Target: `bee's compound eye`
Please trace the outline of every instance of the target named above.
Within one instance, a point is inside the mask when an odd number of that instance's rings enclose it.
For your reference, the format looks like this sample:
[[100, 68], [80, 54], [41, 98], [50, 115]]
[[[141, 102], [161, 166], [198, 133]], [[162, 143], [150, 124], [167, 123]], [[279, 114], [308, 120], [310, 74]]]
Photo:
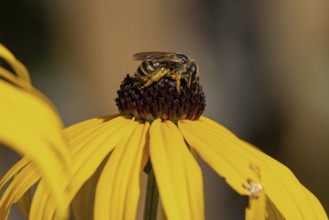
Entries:
[[192, 63], [188, 70], [190, 73], [195, 73], [197, 71], [197, 67], [195, 63]]

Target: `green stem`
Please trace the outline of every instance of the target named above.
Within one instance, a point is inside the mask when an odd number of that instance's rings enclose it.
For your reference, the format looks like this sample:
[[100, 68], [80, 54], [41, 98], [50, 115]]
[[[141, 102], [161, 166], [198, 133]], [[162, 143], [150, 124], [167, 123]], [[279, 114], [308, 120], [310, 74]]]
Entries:
[[147, 186], [145, 202], [144, 209], [144, 220], [156, 220], [157, 218], [158, 203], [159, 197], [156, 181], [154, 176], [153, 169], [151, 169], [148, 176]]

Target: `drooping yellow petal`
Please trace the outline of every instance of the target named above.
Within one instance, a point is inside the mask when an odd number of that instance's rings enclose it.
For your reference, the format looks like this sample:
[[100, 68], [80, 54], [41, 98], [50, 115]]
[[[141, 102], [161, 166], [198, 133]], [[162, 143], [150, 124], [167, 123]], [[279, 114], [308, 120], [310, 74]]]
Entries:
[[[7, 183], [8, 177], [12, 178], [14, 173], [19, 172], [7, 188], [1, 201], [1, 208], [9, 209], [11, 205], [19, 199], [18, 195], [22, 196], [32, 183], [42, 176], [46, 182], [48, 187], [55, 202], [55, 208], [58, 209], [62, 216], [66, 216], [66, 212], [63, 207], [66, 199], [66, 188], [69, 183], [69, 155], [62, 132], [62, 124], [53, 106], [46, 97], [34, 88], [31, 84], [28, 72], [24, 65], [17, 60], [4, 46], [0, 45], [0, 56], [11, 66], [15, 73], [13, 73], [1, 67], [0, 70], [0, 98], [2, 105], [0, 112], [0, 142], [23, 155], [27, 156], [31, 162], [31, 166], [36, 171], [32, 177], [30, 172], [25, 172], [31, 168], [22, 166], [20, 169], [21, 161], [11, 169], [2, 181]], [[25, 181], [16, 181], [20, 178], [24, 178], [24, 172], [27, 175]], [[26, 182], [30, 175], [30, 181]]]
[[260, 181], [258, 176], [251, 167], [253, 160], [241, 151], [239, 141], [235, 136], [227, 135], [227, 131], [215, 130], [206, 124], [200, 121], [193, 121], [185, 120], [178, 123], [178, 125], [185, 139], [188, 143], [201, 157], [208, 164], [220, 175], [225, 178], [225, 180], [234, 190], [243, 195], [250, 195], [244, 186], [248, 184], [247, 180], [252, 178], [256, 183]]
[[200, 220], [204, 219], [204, 209], [203, 186], [201, 170], [196, 161], [188, 149], [181, 134], [176, 126], [171, 121], [162, 122], [159, 118], [152, 123], [150, 130], [150, 157], [159, 191], [161, 201], [167, 218], [172, 220], [191, 219]]
[[313, 194], [306, 189], [297, 179], [291, 171], [287, 167], [270, 157], [255, 148], [248, 143], [241, 141], [241, 145], [243, 150], [254, 158], [255, 164], [257, 163], [261, 171], [262, 180], [262, 184], [265, 188], [268, 199], [282, 215], [285, 219], [328, 219], [324, 210], [320, 203]]
[[3, 188], [7, 182], [13, 178], [16, 174], [28, 164], [30, 163], [30, 160], [26, 157], [24, 157], [21, 159], [12, 166], [6, 173], [2, 178], [0, 181], [0, 192], [3, 191]]
[[31, 88], [31, 84], [28, 82], [19, 78], [15, 75], [4, 68], [0, 66], [0, 79], [3, 79], [12, 84], [21, 88], [28, 90]]
[[24, 154], [29, 150], [34, 151], [32, 150], [38, 151], [44, 149], [44, 145], [37, 145], [33, 147], [21, 147], [20, 143], [26, 143], [22, 146], [30, 146], [27, 140], [16, 137], [24, 136], [28, 139], [38, 138], [40, 142], [48, 142], [46, 146], [55, 153], [61, 156], [63, 164], [69, 164], [69, 155], [62, 131], [62, 124], [57, 114], [55, 114], [49, 105], [36, 97], [19, 89], [0, 81], [0, 99], [3, 104], [0, 110], [0, 140], [6, 145], [10, 146], [17, 151]]
[[270, 157], [257, 150], [245, 142], [245, 149], [255, 157], [255, 161], [260, 164], [262, 175], [262, 181], [268, 197], [282, 215], [287, 219], [328, 219], [328, 218], [322, 206], [312, 193], [307, 190], [297, 179], [291, 171], [287, 167]]
[[0, 142], [23, 155], [26, 155], [32, 162], [33, 166], [46, 181], [48, 186], [48, 190], [52, 192], [52, 197], [54, 197], [56, 202], [56, 206], [65, 217], [66, 213], [65, 208], [67, 200], [67, 187], [70, 181], [69, 170], [69, 155], [65, 139], [62, 133], [62, 124], [58, 116], [48, 104], [36, 97], [20, 89], [0, 80], [0, 99], [2, 103], [0, 110]]
[[94, 213], [94, 203], [96, 191], [96, 187], [101, 173], [108, 159], [108, 155], [99, 166], [92, 176], [86, 181], [75, 196], [72, 202], [72, 210], [73, 218], [78, 220], [81, 219], [93, 219]]
[[[36, 172], [38, 171], [33, 167], [31, 161], [24, 157], [18, 162], [7, 172], [2, 180], [1, 186], [11, 179], [13, 179], [7, 187], [3, 189], [4, 193], [0, 201], [0, 219], [6, 219], [10, 211], [11, 206], [18, 202], [19, 207], [25, 216], [28, 216], [30, 206], [31, 202], [31, 194], [30, 189], [40, 178], [41, 174]], [[58, 201], [54, 201], [52, 204], [54, 209], [58, 209]], [[63, 211], [60, 210], [59, 214], [61, 219], [63, 218]], [[45, 192], [49, 193], [49, 188]], [[58, 178], [63, 179], [60, 175]], [[64, 203], [66, 201], [60, 201]], [[39, 210], [42, 207], [38, 207]]]
[[[81, 131], [75, 135], [71, 136], [72, 137], [67, 136], [69, 141], [69, 144], [73, 157], [79, 158], [75, 155], [82, 153], [80, 152], [84, 150], [87, 151], [92, 151], [95, 147], [89, 148], [85, 146], [88, 145], [92, 144], [96, 141], [100, 141], [99, 142], [103, 141], [108, 138], [107, 137], [111, 136], [113, 132], [120, 132], [119, 129], [124, 129], [123, 125], [124, 126], [129, 126], [126, 124], [130, 123], [130, 120], [123, 117], [117, 117], [112, 120], [93, 125], [95, 126], [86, 127], [85, 130]], [[65, 135], [66, 133], [66, 129], [72, 128], [71, 127], [64, 129]], [[88, 154], [84, 154], [84, 157], [88, 157]], [[120, 137], [117, 134], [116, 137]], [[77, 160], [74, 161], [78, 162]]]
[[142, 171], [145, 164], [142, 163], [142, 159], [146, 142], [146, 138], [149, 127], [148, 123], [143, 124], [136, 121], [132, 127], [133, 131], [127, 132], [127, 135], [123, 138], [118, 147], [115, 148], [110, 157], [103, 170], [98, 183], [96, 191], [96, 195], [94, 207], [95, 210], [94, 215], [94, 219], [121, 219], [132, 220], [136, 219], [137, 209], [140, 191], [140, 186]]
[[38, 174], [37, 176], [36, 171], [31, 164], [32, 163], [29, 163], [20, 171], [14, 177], [12, 181], [6, 189], [6, 190], [1, 198], [0, 203], [0, 219], [5, 219], [8, 217], [10, 210], [11, 206], [19, 200], [30, 187], [38, 181]]
[[266, 198], [266, 210], [267, 216], [266, 220], [285, 220], [284, 216], [281, 214], [277, 208], [271, 201], [267, 196]]
[[[132, 125], [134, 121], [120, 116], [104, 122], [104, 118], [102, 119], [103, 123], [99, 124], [97, 120], [92, 119], [72, 126], [64, 130], [65, 134], [68, 129], [69, 145], [73, 153], [73, 172], [69, 200], [71, 202], [84, 183], [93, 175], [104, 159], [118, 144]], [[32, 203], [30, 215], [30, 219], [41, 220], [50, 218], [54, 215], [57, 215], [56, 211], [53, 207], [53, 201], [49, 201], [47, 192], [44, 187], [37, 190], [34, 196]], [[42, 209], [38, 209], [38, 207], [42, 207]], [[43, 201], [48, 201], [47, 204]], [[85, 131], [81, 128], [87, 129]]]
[[[54, 200], [50, 198], [49, 193], [45, 186], [44, 181], [41, 180], [38, 184], [38, 186], [35, 192], [32, 202], [29, 215], [29, 219], [40, 220], [50, 220], [53, 218], [54, 212], [54, 208], [55, 202]], [[59, 220], [62, 218], [54, 218]]]
[[265, 191], [259, 183], [250, 182], [250, 185], [246, 187], [249, 188], [251, 192], [253, 192], [249, 197], [249, 206], [246, 208], [245, 213], [245, 219], [248, 220], [286, 220], [267, 196]]
[[305, 193], [314, 210], [315, 210], [315, 212], [318, 217], [318, 219], [326, 219], [326, 218], [328, 219], [327, 215], [324, 210], [316, 196], [312, 194], [308, 189], [304, 187]]
[[80, 150], [76, 152], [73, 156], [73, 169], [72, 192], [72, 196], [76, 194], [85, 181], [93, 174], [106, 156], [119, 144], [121, 140], [125, 135], [131, 128], [129, 127], [133, 126], [133, 121], [120, 116], [104, 123], [97, 127], [93, 134], [89, 133], [89, 137], [85, 135], [80, 138], [80, 139], [73, 143], [68, 143], [74, 148], [79, 148]]
[[18, 60], [16, 59], [12, 53], [1, 44], [0, 45], [0, 58], [2, 58], [11, 66], [14, 71], [15, 72], [10, 72], [10, 71], [0, 66], [0, 80], [3, 80], [19, 88], [23, 89], [27, 92], [39, 99], [42, 100], [49, 105], [56, 114], [57, 114], [56, 108], [54, 107], [52, 103], [49, 99], [36, 89], [32, 86], [30, 77], [28, 71], [24, 65]]
[[19, 208], [19, 209], [25, 218], [28, 219], [29, 213], [30, 213], [30, 209], [32, 201], [32, 189], [30, 188], [31, 189], [27, 190], [17, 202], [18, 203], [16, 203]]
[[[310, 192], [306, 191], [289, 169], [280, 163], [248, 144], [238, 139], [233, 135], [228, 134], [227, 130], [223, 127], [208, 121], [201, 117], [200, 121], [182, 121], [179, 126], [185, 138], [191, 147], [195, 149], [198, 153], [219, 175], [223, 176], [228, 183], [239, 193], [252, 195], [247, 186], [246, 180], [251, 180], [261, 185], [268, 199], [267, 203], [272, 202], [285, 219], [328, 219], [321, 205]], [[235, 167], [230, 170], [236, 173], [227, 172], [228, 170], [219, 166]]]
[[228, 136], [234, 137], [238, 137], [236, 135], [226, 128], [220, 124], [206, 117], [202, 116], [201, 116], [199, 120], [200, 121], [205, 123], [209, 126], [213, 127], [217, 131], [222, 133]]
[[105, 121], [107, 121], [116, 117], [118, 117], [118, 115], [110, 115], [112, 116], [101, 117], [90, 119], [73, 125], [65, 129], [65, 134], [68, 139], [72, 141], [71, 139], [84, 132], [104, 122]]
[[[26, 68], [21, 62], [17, 60], [13, 54], [6, 48], [1, 44], [0, 45], [0, 57], [4, 59], [10, 65], [11, 65], [15, 72], [17, 76], [17, 78], [21, 79], [21, 80], [26, 82], [28, 84], [32, 83], [31, 82], [29, 74]], [[0, 76], [2, 76], [1, 72], [3, 71], [0, 71]]]
[[249, 201], [249, 206], [246, 210], [245, 220], [267, 220], [266, 205], [266, 197], [264, 192], [261, 192], [259, 196], [256, 198], [250, 196]]

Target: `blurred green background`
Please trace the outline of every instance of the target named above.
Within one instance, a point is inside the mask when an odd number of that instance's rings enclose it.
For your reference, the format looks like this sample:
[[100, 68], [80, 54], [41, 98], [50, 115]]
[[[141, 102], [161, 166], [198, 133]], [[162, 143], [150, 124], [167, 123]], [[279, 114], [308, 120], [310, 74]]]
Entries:
[[[131, 55], [136, 52], [145, 51], [176, 51], [184, 53], [195, 59], [200, 66], [201, 78], [207, 98], [207, 105], [205, 115], [223, 124], [243, 139], [249, 141], [288, 166], [305, 186], [317, 196], [325, 207], [329, 211], [329, 114], [329, 1], [323, 0], [262, 1], [258, 0], [170, 0], [162, 1], [142, 0], [138, 1], [92, 0], [80, 1], [2, 0], [0, 4], [0, 42], [6, 46], [27, 66], [30, 71], [34, 85], [47, 95], [56, 105], [66, 126], [89, 118], [117, 112], [114, 100], [121, 81], [125, 74], [134, 72], [139, 63], [132, 61]], [[204, 169], [207, 219], [242, 219], [247, 200], [238, 196], [227, 187], [222, 179], [204, 165]], [[0, 147], [0, 173], [3, 174], [8, 166], [16, 157]], [[21, 219], [17, 213], [13, 213], [10, 219]]]

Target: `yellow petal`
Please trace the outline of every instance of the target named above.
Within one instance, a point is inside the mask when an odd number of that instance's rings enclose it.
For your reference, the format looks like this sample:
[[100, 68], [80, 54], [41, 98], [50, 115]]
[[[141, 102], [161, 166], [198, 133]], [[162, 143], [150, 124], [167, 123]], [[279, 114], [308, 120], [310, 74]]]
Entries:
[[28, 189], [17, 202], [18, 203], [16, 203], [24, 217], [25, 217], [27, 220], [30, 212], [30, 209], [32, 201], [32, 191], [30, 187], [29, 191]]
[[146, 136], [149, 128], [149, 123], [143, 124], [136, 122], [131, 127], [132, 131], [127, 131], [127, 135], [123, 138], [118, 147], [115, 148], [110, 157], [103, 170], [98, 183], [96, 191], [96, 195], [94, 209], [95, 209], [94, 216], [95, 219], [123, 219], [132, 220], [136, 219], [137, 207], [139, 198], [141, 177], [143, 168], [145, 164], [142, 164], [142, 159], [146, 140]]
[[[51, 102], [41, 93], [32, 86], [28, 72], [24, 65], [17, 60], [4, 46], [0, 45], [0, 56], [14, 69], [14, 73], [0, 67], [0, 98], [2, 105], [0, 112], [0, 142], [10, 148], [29, 158], [30, 164], [25, 166], [19, 163], [12, 168], [1, 182], [6, 182], [13, 177], [13, 180], [6, 189], [1, 200], [0, 209], [8, 210], [13, 203], [18, 201], [19, 197], [23, 196], [27, 189], [42, 176], [44, 182], [52, 200], [54, 200], [54, 207], [62, 218], [66, 216], [67, 198], [67, 189], [70, 179], [69, 161], [70, 157], [62, 131], [62, 124], [56, 111]], [[27, 171], [31, 168], [34, 173]]]
[[15, 72], [13, 73], [6, 69], [0, 66], [0, 79], [4, 80], [20, 88], [24, 89], [29, 93], [42, 100], [50, 106], [53, 110], [53, 111], [57, 113], [55, 108], [51, 102], [50, 102], [46, 96], [45, 96], [31, 85], [30, 77], [28, 72], [25, 66], [18, 60], [14, 57], [14, 55], [1, 44], [0, 45], [0, 57], [4, 59], [12, 68]]
[[3, 79], [10, 83], [14, 85], [22, 88], [28, 90], [32, 87], [30, 83], [25, 81], [20, 78], [19, 78], [15, 75], [4, 68], [0, 66], [0, 79]]
[[[17, 202], [23, 197], [28, 195], [29, 192], [26, 192], [41, 178], [42, 174], [35, 171], [39, 170], [35, 168], [30, 161], [29, 164], [25, 165], [22, 169], [16, 169], [15, 164], [13, 167], [14, 169], [9, 171], [14, 172], [18, 170], [18, 174], [15, 175], [12, 181], [6, 189], [4, 194], [0, 202], [0, 210], [2, 210], [0, 215], [0, 219], [6, 219], [12, 205]], [[47, 187], [44, 193], [51, 193], [51, 200], [54, 201], [52, 205], [54, 209], [58, 209], [58, 203], [64, 207], [68, 207], [68, 202], [65, 197], [60, 199], [60, 201], [56, 200], [59, 198], [53, 198], [53, 192]], [[60, 220], [61, 219], [66, 216], [66, 212], [61, 209], [59, 209]], [[62, 176], [57, 175], [58, 180], [65, 180], [66, 182], [67, 177], [66, 175]], [[29, 204], [24, 213], [28, 214]], [[66, 190], [61, 193], [67, 194]], [[8, 176], [12, 177], [10, 173]], [[7, 179], [6, 175], [4, 179]], [[41, 207], [38, 207], [39, 211]], [[27, 203], [30, 204], [30, 201]], [[19, 161], [20, 162], [23, 160]], [[32, 218], [35, 219], [37, 218]]]
[[250, 197], [249, 200], [249, 206], [250, 207], [246, 208], [246, 212], [245, 219], [248, 220], [285, 220], [285, 219], [275, 206], [265, 195], [265, 193], [262, 193], [260, 197], [256, 198], [255, 198]]
[[5, 219], [8, 217], [11, 206], [19, 200], [29, 188], [38, 181], [39, 177], [39, 175], [37, 175], [36, 171], [31, 164], [32, 163], [28, 163], [18, 174], [16, 174], [12, 181], [7, 188], [2, 197], [0, 201], [0, 219]]
[[226, 182], [236, 191], [240, 194], [245, 195], [249, 195], [249, 193], [244, 186], [248, 184], [246, 180], [251, 179], [256, 182], [260, 181], [256, 173], [249, 167], [254, 163], [250, 155], [244, 153], [241, 149], [240, 142], [235, 136], [227, 135], [227, 132], [220, 127], [216, 130], [204, 123], [206, 122], [185, 120], [178, 123], [179, 127], [185, 139], [191, 147], [199, 154], [201, 158], [213, 168], [220, 176], [224, 177]]
[[64, 163], [69, 163], [69, 156], [67, 147], [62, 132], [62, 124], [57, 114], [55, 114], [49, 105], [36, 97], [17, 88], [0, 81], [0, 98], [2, 101], [3, 105], [0, 111], [0, 137], [2, 142], [23, 154], [30, 149], [33, 150], [36, 148], [44, 148], [44, 146], [37, 145], [34, 148], [28, 147], [20, 147], [20, 142], [26, 142], [25, 146], [29, 146], [26, 140], [21, 140], [17, 137], [23, 136], [21, 137], [27, 136], [26, 133], [31, 133], [32, 137], [28, 139], [38, 138], [42, 140], [39, 141], [48, 142], [47, 146], [56, 153], [62, 157]]
[[72, 141], [71, 139], [84, 132], [104, 122], [114, 118], [118, 116], [119, 115], [111, 115], [111, 116], [95, 118], [84, 121], [73, 125], [65, 129], [65, 134], [68, 139]]
[[[123, 117], [117, 117], [112, 120], [93, 125], [94, 126], [87, 127], [86, 126], [84, 130], [76, 129], [80, 131], [80, 132], [70, 137], [68, 135], [69, 146], [71, 150], [73, 157], [76, 157], [77, 154], [80, 154], [80, 151], [84, 149], [87, 150], [93, 150], [94, 148], [95, 147], [90, 148], [86, 148], [85, 145], [90, 145], [89, 142], [94, 145], [96, 145], [92, 143], [96, 141], [101, 141], [105, 139], [109, 136], [114, 132], [120, 128], [122, 130], [122, 126], [128, 126], [127, 124], [130, 120]], [[71, 128], [71, 127], [64, 129], [64, 133], [66, 134], [66, 130]], [[88, 155], [84, 155], [87, 156], [88, 158]]]
[[133, 121], [122, 117], [117, 117], [98, 126], [93, 135], [91, 134], [83, 136], [75, 142], [75, 147], [81, 149], [73, 155], [73, 171], [72, 190], [71, 188], [72, 195], [75, 195], [82, 185], [96, 170], [106, 156], [119, 144], [121, 140], [125, 135], [131, 128], [129, 127], [133, 126]]
[[262, 171], [262, 178], [264, 189], [266, 186], [266, 193], [268, 197], [273, 203], [281, 214], [287, 219], [329, 219], [319, 201], [315, 198], [313, 194], [306, 189], [297, 179], [289, 169], [282, 164], [272, 158], [253, 148], [246, 144], [245, 146], [248, 151], [256, 158], [255, 161], [259, 161], [260, 167]]
[[251, 197], [249, 199], [249, 206], [246, 210], [245, 220], [266, 220], [267, 215], [266, 210], [266, 197], [264, 193], [262, 192], [257, 198]]
[[19, 78], [27, 82], [28, 83], [30, 83], [30, 77], [27, 70], [23, 64], [18, 61], [10, 51], [1, 44], [0, 45], [0, 57], [7, 61], [9, 65], [11, 65], [18, 77]]
[[[53, 216], [54, 210], [55, 201], [49, 197], [49, 192], [46, 188], [44, 181], [41, 180], [38, 184], [38, 186], [35, 192], [32, 202], [30, 212], [29, 219], [40, 220], [51, 220]], [[53, 218], [56, 219], [62, 219], [60, 218]]]
[[12, 166], [6, 173], [2, 178], [0, 181], [0, 192], [2, 191], [5, 184], [11, 179], [22, 169], [28, 164], [30, 163], [30, 160], [26, 157], [24, 157], [21, 159]]
[[176, 126], [172, 122], [168, 121], [162, 123], [159, 118], [152, 123], [150, 130], [150, 156], [158, 187], [161, 201], [166, 214], [167, 218], [172, 220], [191, 219], [199, 220], [204, 219], [204, 209], [203, 186], [201, 170], [196, 161], [187, 147], [181, 134]]
[[2, 106], [0, 110], [0, 139], [2, 143], [23, 155], [28, 156], [33, 164], [34, 167], [47, 183], [48, 189], [52, 192], [52, 196], [55, 198], [56, 204], [63, 216], [66, 215], [65, 206], [66, 195], [67, 195], [66, 189], [70, 180], [68, 167], [70, 158], [65, 140], [62, 131], [62, 123], [51, 107], [46, 103], [21, 89], [15, 87], [0, 80], [0, 99], [2, 102]]
[[72, 202], [72, 212], [74, 219], [93, 219], [94, 213], [94, 202], [96, 190], [96, 187], [101, 173], [104, 167], [105, 163], [108, 159], [108, 155], [99, 166], [92, 176], [86, 181], [75, 196], [73, 201]]
[[266, 220], [284, 220], [287, 218], [284, 218], [284, 217], [270, 200], [267, 196], [266, 198], [266, 208], [267, 216]]
[[319, 201], [309, 190], [304, 187], [305, 193], [308, 199], [311, 204], [313, 209], [314, 209], [317, 216], [318, 216], [317, 219], [328, 219], [327, 215], [324, 210]]
[[210, 126], [215, 129], [216, 129], [217, 132], [220, 132], [225, 135], [233, 137], [236, 137], [236, 135], [226, 128], [220, 124], [206, 117], [202, 116], [201, 116], [199, 120], [200, 121], [205, 123], [209, 126]]
[[[133, 121], [120, 116], [108, 121], [99, 124], [99, 121], [91, 119], [72, 126], [64, 130], [68, 132], [70, 137], [69, 142], [70, 147], [73, 149], [73, 172], [69, 198], [68, 202], [71, 202], [84, 183], [94, 174], [104, 159], [118, 144], [132, 125]], [[30, 215], [30, 219], [41, 220], [52, 218], [53, 215], [57, 215], [56, 211], [53, 207], [54, 201], [49, 200], [49, 195], [45, 187], [38, 188], [34, 196], [32, 203]], [[82, 128], [86, 128], [85, 132]], [[47, 200], [47, 203], [43, 202]], [[68, 203], [66, 207], [68, 207]], [[58, 219], [60, 219], [59, 215]]]
[[[217, 126], [212, 122], [208, 122], [204, 120], [190, 122], [188, 121], [182, 121], [179, 125], [186, 140], [217, 173], [225, 178], [228, 183], [239, 193], [244, 194], [243, 189], [252, 196], [246, 187], [248, 183], [244, 183], [244, 179], [248, 180], [252, 180], [257, 183], [261, 184], [268, 199], [267, 203], [272, 202], [285, 219], [328, 219], [321, 205], [313, 196], [310, 192], [306, 191], [289, 169], [277, 161], [268, 156], [249, 144], [238, 139], [233, 135], [227, 135], [226, 129], [221, 126]], [[229, 172], [230, 166], [235, 168]], [[224, 165], [226, 163], [230, 164], [228, 166]], [[215, 156], [210, 154], [217, 154]], [[233, 170], [235, 173], [231, 173]]]

